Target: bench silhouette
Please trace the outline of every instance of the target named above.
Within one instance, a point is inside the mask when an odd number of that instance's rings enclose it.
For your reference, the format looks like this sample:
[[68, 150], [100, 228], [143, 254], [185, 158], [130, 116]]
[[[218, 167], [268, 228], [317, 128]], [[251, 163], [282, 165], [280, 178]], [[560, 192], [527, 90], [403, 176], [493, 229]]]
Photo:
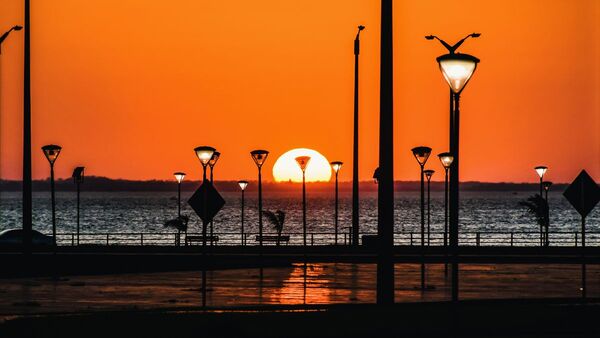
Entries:
[[[185, 241], [186, 245], [194, 243], [198, 243], [202, 244], [204, 241], [204, 236], [186, 236]], [[214, 242], [218, 242], [220, 237], [216, 236], [206, 236], [206, 242], [209, 243]]]
[[[289, 235], [280, 236], [274, 235], [263, 235], [262, 237], [262, 241], [265, 242], [271, 242], [275, 243], [280, 242], [284, 242], [287, 244], [289, 243], [290, 237]], [[260, 242], [261, 238], [261, 236], [256, 234], [255, 238], [256, 242]]]

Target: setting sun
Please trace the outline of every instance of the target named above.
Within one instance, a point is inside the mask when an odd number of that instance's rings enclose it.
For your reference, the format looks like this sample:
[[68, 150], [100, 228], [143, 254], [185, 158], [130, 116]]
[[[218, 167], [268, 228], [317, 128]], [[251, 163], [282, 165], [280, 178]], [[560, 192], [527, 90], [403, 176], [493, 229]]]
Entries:
[[298, 148], [286, 152], [278, 158], [273, 167], [273, 177], [276, 182], [286, 182], [290, 181], [295, 182], [302, 182], [302, 172], [296, 160], [297, 157], [302, 156], [308, 156], [310, 159], [306, 168], [306, 182], [326, 182], [330, 180], [331, 176], [331, 168], [327, 159], [321, 154], [314, 150], [303, 148]]

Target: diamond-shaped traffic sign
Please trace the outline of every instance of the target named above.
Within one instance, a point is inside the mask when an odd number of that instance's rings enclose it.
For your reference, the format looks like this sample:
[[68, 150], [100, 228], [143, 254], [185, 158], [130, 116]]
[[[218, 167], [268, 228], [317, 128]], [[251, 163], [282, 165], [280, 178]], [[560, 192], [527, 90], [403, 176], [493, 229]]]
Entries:
[[600, 189], [593, 179], [589, 176], [585, 170], [582, 170], [580, 174], [576, 178], [563, 193], [564, 196], [578, 212], [584, 219], [600, 200]]
[[204, 224], [209, 223], [216, 215], [225, 204], [225, 200], [221, 196], [210, 181], [204, 181], [188, 201], [188, 203], [196, 213], [202, 220]]

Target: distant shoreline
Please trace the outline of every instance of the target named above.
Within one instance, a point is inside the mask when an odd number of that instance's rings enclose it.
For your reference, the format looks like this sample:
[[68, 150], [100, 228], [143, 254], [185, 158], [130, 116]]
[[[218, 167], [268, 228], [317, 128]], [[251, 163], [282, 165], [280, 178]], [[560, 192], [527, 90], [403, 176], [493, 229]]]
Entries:
[[[123, 191], [176, 191], [176, 181], [150, 180], [140, 181], [134, 180], [112, 179], [104, 177], [92, 176], [86, 177], [82, 187], [82, 191], [96, 191], [100, 192]], [[461, 191], [494, 191], [537, 192], [539, 188], [539, 183], [508, 183], [476, 182], [461, 182]], [[263, 182], [263, 190], [268, 191], [296, 191], [301, 183], [287, 183]], [[395, 181], [395, 191], [420, 191], [420, 183], [416, 181]], [[21, 181], [11, 180], [0, 180], [0, 192], [10, 192], [21, 191]], [[236, 181], [215, 181], [215, 185], [218, 190], [224, 192], [235, 192], [240, 190]], [[57, 179], [56, 184], [57, 191], [75, 191], [76, 187], [72, 179]], [[329, 191], [333, 189], [333, 182], [307, 183], [307, 189], [314, 191]], [[49, 191], [49, 180], [33, 180], [33, 191]], [[184, 181], [181, 187], [183, 191], [193, 191], [199, 187], [201, 181]], [[377, 185], [372, 181], [360, 181], [360, 191], [377, 191]], [[340, 192], [348, 192], [352, 190], [352, 183], [348, 181], [338, 183]], [[444, 191], [444, 182], [431, 182], [431, 191]], [[553, 184], [552, 191], [562, 191], [566, 188], [567, 184]], [[247, 191], [256, 191], [257, 181], [250, 181]]]

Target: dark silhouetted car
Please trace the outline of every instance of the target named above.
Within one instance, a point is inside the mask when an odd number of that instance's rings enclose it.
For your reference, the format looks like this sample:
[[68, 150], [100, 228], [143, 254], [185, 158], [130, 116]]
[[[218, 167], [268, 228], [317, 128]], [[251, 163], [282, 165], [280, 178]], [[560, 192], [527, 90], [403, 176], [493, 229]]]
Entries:
[[[23, 240], [23, 229], [8, 229], [0, 232], [0, 245], [4, 246], [21, 245]], [[32, 230], [32, 244], [38, 246], [49, 246], [53, 245], [53, 241], [52, 237], [43, 234], [35, 230]]]

